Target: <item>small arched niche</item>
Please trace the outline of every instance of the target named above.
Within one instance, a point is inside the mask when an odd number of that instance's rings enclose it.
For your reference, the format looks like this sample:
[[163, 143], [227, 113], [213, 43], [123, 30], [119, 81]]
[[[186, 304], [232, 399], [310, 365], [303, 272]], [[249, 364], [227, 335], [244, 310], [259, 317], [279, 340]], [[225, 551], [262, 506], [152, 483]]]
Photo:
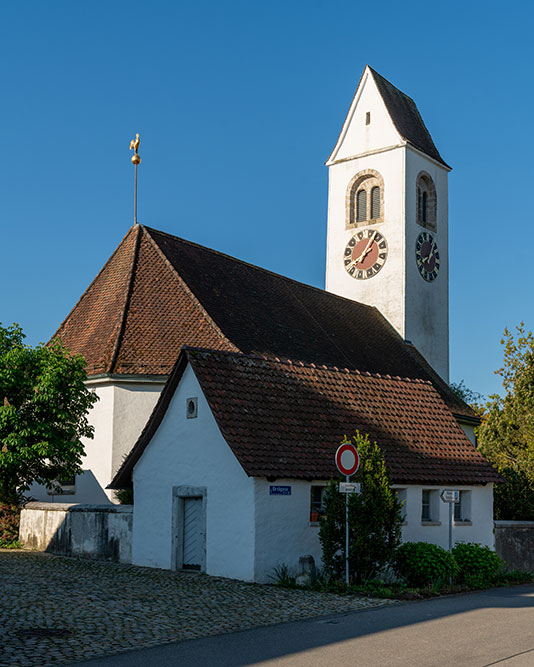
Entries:
[[433, 231], [437, 231], [437, 204], [436, 189], [433, 181], [429, 174], [425, 172], [420, 172], [417, 178], [416, 189], [416, 222], [421, 226]]
[[353, 228], [383, 222], [384, 220], [384, 186], [382, 176], [376, 170], [365, 170], [356, 174], [349, 184], [346, 194], [346, 228]]

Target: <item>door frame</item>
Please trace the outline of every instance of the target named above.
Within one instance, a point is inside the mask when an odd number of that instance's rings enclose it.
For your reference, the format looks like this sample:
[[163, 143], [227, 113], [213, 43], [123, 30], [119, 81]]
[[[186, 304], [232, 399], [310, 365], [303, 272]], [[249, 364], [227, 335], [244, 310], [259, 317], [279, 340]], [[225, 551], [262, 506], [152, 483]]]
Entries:
[[171, 556], [171, 570], [183, 570], [183, 555], [184, 537], [183, 533], [184, 525], [184, 500], [188, 498], [202, 498], [201, 521], [202, 555], [200, 566], [200, 572], [206, 572], [206, 519], [207, 487], [179, 486], [172, 487], [172, 533]]

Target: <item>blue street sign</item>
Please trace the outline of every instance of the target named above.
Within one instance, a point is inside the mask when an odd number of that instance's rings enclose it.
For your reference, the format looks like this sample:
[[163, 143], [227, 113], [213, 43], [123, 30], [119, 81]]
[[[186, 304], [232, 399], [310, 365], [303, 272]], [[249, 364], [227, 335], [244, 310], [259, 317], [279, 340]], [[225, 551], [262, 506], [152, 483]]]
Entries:
[[291, 486], [280, 486], [270, 485], [270, 495], [287, 495], [285, 496], [291, 495]]

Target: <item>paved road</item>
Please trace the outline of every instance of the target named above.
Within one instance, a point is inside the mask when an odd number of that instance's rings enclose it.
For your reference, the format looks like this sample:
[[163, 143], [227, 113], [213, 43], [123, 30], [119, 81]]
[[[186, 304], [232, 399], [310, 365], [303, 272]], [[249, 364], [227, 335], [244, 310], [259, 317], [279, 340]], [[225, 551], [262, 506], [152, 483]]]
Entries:
[[106, 658], [76, 663], [77, 667], [175, 667], [235, 667], [247, 665], [263, 665], [271, 667], [447, 667], [488, 667], [493, 664], [502, 667], [534, 667], [534, 586], [520, 586], [421, 602], [410, 603], [279, 625], [151, 648]]

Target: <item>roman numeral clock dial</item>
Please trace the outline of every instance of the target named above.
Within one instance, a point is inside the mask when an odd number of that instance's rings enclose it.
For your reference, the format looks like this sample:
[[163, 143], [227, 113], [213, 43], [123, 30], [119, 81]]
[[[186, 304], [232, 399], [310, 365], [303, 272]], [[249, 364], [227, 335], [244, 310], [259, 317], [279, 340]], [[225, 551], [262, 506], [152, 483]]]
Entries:
[[421, 232], [417, 238], [415, 251], [417, 267], [420, 274], [427, 282], [431, 282], [436, 279], [439, 271], [440, 263], [440, 258], [435, 239], [429, 232]]
[[385, 237], [376, 230], [369, 229], [357, 232], [350, 240], [345, 249], [344, 254], [344, 265], [349, 275], [356, 279], [363, 280], [373, 277], [381, 270], [387, 258], [388, 248]]

